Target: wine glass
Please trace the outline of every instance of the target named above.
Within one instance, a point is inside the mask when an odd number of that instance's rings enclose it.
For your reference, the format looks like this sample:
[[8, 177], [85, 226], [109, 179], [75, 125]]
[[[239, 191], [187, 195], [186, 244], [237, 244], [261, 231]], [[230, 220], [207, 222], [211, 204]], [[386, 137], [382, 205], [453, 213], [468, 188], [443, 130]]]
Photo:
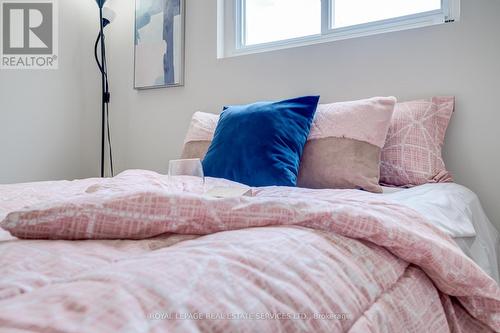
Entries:
[[200, 158], [194, 159], [187, 159], [173, 160], [169, 161], [169, 169], [168, 173], [169, 177], [178, 176], [187, 176], [200, 177], [202, 185], [202, 189], [204, 190], [205, 180], [202, 164]]

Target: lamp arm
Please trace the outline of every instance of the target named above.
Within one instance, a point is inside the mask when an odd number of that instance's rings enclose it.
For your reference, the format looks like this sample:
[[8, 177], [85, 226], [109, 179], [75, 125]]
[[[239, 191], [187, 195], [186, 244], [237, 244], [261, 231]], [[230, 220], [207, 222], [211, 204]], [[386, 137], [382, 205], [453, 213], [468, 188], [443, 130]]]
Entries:
[[104, 70], [99, 59], [98, 54], [98, 50], [99, 44], [101, 37], [100, 33], [99, 33], [95, 42], [94, 51], [94, 56], [99, 69], [102, 74]]
[[106, 103], [109, 103], [110, 99], [109, 87], [107, 69], [106, 62], [106, 57], [105, 59], [104, 57], [102, 65], [100, 60], [99, 59], [98, 53], [99, 43], [101, 40], [101, 34], [98, 34], [95, 44], [94, 49], [94, 54], [95, 60], [100, 71], [104, 76], [105, 78], [105, 90], [104, 88], [105, 94], [105, 99]]

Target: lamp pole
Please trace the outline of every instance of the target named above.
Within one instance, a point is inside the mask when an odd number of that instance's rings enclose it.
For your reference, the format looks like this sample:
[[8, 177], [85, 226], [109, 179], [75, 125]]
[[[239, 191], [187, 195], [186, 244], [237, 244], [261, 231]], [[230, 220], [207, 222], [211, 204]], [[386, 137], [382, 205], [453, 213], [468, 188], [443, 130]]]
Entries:
[[[94, 53], [95, 59], [101, 73], [102, 94], [101, 98], [101, 164], [100, 173], [101, 177], [105, 177], [105, 150], [106, 132], [107, 134], [108, 145], [109, 151], [109, 165], [112, 178], [114, 176], [113, 159], [109, 120], [109, 108], [110, 98], [107, 68], [105, 42], [104, 28], [114, 20], [115, 14], [110, 8], [104, 6], [105, 0], [95, 0], [99, 8], [99, 14], [100, 24], [99, 31], [94, 48]], [[100, 44], [100, 60], [99, 57], [99, 42]]]
[[102, 89], [102, 103], [101, 108], [102, 106], [101, 131], [101, 177], [104, 177], [104, 161], [105, 151], [104, 153], [105, 147], [105, 120], [106, 114], [105, 110], [106, 100], [105, 74], [104, 69], [105, 50], [104, 35], [103, 11], [102, 9], [104, 1], [99, 4], [100, 26], [100, 32], [101, 44], [100, 42], [101, 50], [101, 63], [102, 71], [101, 69]]

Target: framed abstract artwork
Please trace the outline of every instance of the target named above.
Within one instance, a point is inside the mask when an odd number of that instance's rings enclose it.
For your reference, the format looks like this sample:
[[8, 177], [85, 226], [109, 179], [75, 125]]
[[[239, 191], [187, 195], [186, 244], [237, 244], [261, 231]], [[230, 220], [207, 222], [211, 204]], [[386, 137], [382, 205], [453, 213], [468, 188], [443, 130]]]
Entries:
[[163, 87], [182, 86], [184, 82], [184, 42], [185, 0], [135, 0], [135, 37], [134, 52], [135, 56], [134, 63], [134, 88], [139, 89], [159, 88]]

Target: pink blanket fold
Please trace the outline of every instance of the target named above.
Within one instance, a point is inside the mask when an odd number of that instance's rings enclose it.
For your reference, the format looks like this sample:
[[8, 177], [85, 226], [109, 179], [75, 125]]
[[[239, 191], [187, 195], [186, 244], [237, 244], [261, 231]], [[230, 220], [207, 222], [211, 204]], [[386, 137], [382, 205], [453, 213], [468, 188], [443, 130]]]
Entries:
[[[104, 239], [88, 241], [8, 240], [0, 242], [0, 326], [13, 330], [72, 332], [159, 332], [165, 330], [193, 332], [200, 331], [367, 332], [391, 331], [396, 332], [467, 332], [500, 331], [500, 290], [495, 282], [462, 252], [449, 237], [428, 223], [417, 213], [405, 207], [382, 200], [375, 194], [352, 190], [313, 190], [272, 187], [255, 190], [253, 198], [211, 199], [200, 195], [201, 183], [192, 177], [171, 179], [149, 172], [129, 171], [111, 180], [89, 180], [57, 187], [58, 196], [37, 201], [37, 190], [29, 199], [30, 207], [23, 208], [22, 200], [4, 200], [0, 216], [8, 215], [1, 225], [15, 235], [31, 238]], [[207, 179], [207, 187], [226, 185], [231, 182]], [[17, 193], [12, 187], [0, 188], [0, 193]], [[114, 238], [140, 239], [136, 241], [104, 240]], [[63, 201], [60, 195], [70, 193]]]

